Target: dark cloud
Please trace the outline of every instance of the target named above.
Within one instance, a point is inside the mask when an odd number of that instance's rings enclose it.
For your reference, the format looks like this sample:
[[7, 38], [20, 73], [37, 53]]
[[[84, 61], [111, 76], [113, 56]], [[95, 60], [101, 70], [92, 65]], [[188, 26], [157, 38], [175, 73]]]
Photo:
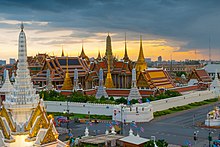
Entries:
[[[195, 48], [202, 49], [207, 49], [209, 37], [211, 38], [212, 48], [219, 49], [220, 43], [220, 31], [219, 27], [220, 19], [220, 0], [149, 0], [145, 1], [141, 0], [93, 0], [31, 0], [11, 0], [9, 1], [0, 1], [1, 18], [23, 21], [45, 21], [49, 22], [48, 27], [40, 28], [44, 31], [50, 31], [58, 29], [77, 29], [80, 31], [72, 34], [68, 37], [74, 36], [78, 36], [82, 38], [91, 37], [98, 32], [121, 32], [121, 35], [117, 36], [114, 40], [121, 40], [118, 38], [123, 37], [123, 32], [130, 32], [136, 34], [133, 36], [127, 36], [131, 39], [135, 38], [138, 39], [139, 34], [150, 34], [156, 38], [165, 38], [178, 41], [186, 42], [186, 44], [181, 47], [180, 51], [190, 50]], [[1, 24], [0, 27], [6, 27]], [[153, 38], [145, 38], [149, 40]], [[78, 32], [83, 31], [81, 34]]]

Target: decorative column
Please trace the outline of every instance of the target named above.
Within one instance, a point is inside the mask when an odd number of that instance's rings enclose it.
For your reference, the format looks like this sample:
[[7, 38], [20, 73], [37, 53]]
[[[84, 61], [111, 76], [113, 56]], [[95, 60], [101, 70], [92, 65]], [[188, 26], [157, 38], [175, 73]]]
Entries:
[[104, 69], [100, 68], [99, 73], [99, 86], [97, 90], [96, 97], [97, 98], [99, 99], [100, 98], [103, 96], [106, 98], [108, 98], [108, 95], [106, 91], [104, 86], [103, 85], [104, 80], [103, 75], [103, 70]]
[[134, 67], [132, 70], [132, 84], [130, 92], [128, 98], [129, 100], [136, 99], [141, 99], [142, 98], [137, 87], [136, 82], [136, 71]]

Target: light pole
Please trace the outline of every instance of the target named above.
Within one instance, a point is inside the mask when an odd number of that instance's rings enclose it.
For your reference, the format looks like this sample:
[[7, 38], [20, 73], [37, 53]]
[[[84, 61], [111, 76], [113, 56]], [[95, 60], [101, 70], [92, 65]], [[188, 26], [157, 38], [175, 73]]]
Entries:
[[67, 129], [69, 129], [69, 110], [68, 97], [67, 98], [67, 106], [66, 111], [64, 108], [64, 114], [67, 113]]
[[90, 121], [90, 111], [88, 111], [89, 119], [89, 123]]
[[210, 128], [210, 113], [208, 113], [209, 126], [209, 133], [208, 137], [209, 143], [209, 147], [211, 147], [211, 142], [212, 140]]
[[124, 108], [121, 104], [121, 135], [123, 135], [123, 126], [124, 128], [123, 121], [124, 123], [123, 118], [123, 108]]
[[195, 146], [196, 144], [198, 139], [198, 135], [199, 131], [194, 131], [194, 136]]

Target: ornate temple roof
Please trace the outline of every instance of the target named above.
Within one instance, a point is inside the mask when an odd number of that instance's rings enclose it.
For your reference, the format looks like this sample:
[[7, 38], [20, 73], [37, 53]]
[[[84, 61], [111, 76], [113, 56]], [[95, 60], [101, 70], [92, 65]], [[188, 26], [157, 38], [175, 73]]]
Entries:
[[83, 46], [82, 45], [82, 50], [80, 56], [78, 57], [86, 60], [89, 61], [89, 57], [85, 54]]
[[51, 58], [47, 59], [43, 66], [42, 70], [36, 75], [33, 77], [33, 81], [46, 81], [46, 76], [47, 70], [48, 68], [51, 72], [51, 81], [64, 81], [64, 79], [66, 71], [67, 62], [68, 60], [68, 67], [69, 77], [72, 78], [74, 77], [74, 69], [77, 69], [79, 74], [79, 77], [85, 76], [89, 70], [89, 66], [86, 61], [78, 57], [68, 57], [62, 56], [64, 57], [59, 57]]
[[137, 86], [140, 87], [148, 87], [152, 89], [153, 88], [171, 88], [175, 87], [174, 83], [173, 83], [172, 79], [167, 72], [162, 69], [150, 69], [150, 68], [146, 70], [141, 72], [140, 76], [137, 80]]
[[190, 75], [189, 74], [189, 79], [187, 80], [195, 79], [199, 82], [203, 82], [207, 83], [212, 82], [212, 80], [208, 74], [205, 69], [194, 69]]

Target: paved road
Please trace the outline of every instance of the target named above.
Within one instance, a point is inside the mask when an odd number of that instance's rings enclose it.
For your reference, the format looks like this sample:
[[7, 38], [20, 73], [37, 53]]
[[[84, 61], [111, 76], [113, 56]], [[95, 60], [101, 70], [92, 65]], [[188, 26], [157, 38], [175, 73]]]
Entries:
[[[198, 108], [181, 112], [158, 118], [148, 123], [145, 123], [137, 124], [138, 128], [141, 127], [145, 128], [144, 129], [144, 133], [139, 131], [139, 135], [143, 137], [149, 138], [152, 136], [156, 136], [156, 139], [164, 139], [169, 143], [173, 144], [186, 145], [186, 142], [190, 142], [193, 146], [194, 145], [193, 136], [194, 131], [199, 131], [198, 136], [197, 146], [201, 147], [206, 145], [207, 147], [208, 143], [208, 137], [209, 129], [207, 128], [201, 128], [193, 125], [193, 116], [194, 118], [194, 123], [196, 124], [200, 122], [204, 122], [205, 121], [207, 112], [211, 110], [217, 103], [213, 105], [202, 106]], [[95, 135], [95, 133], [100, 134], [104, 133], [106, 129], [106, 125], [103, 123], [97, 123], [99, 124], [94, 124], [91, 126], [89, 128], [90, 135]], [[84, 135], [84, 130], [86, 126], [85, 124], [76, 124], [72, 122], [71, 123], [70, 125], [73, 131], [74, 136]], [[220, 132], [220, 130], [216, 129], [211, 129], [209, 130], [213, 132], [212, 136], [216, 139]], [[124, 135], [128, 135], [128, 132], [130, 128], [130, 125], [125, 125], [124, 128]], [[135, 136], [137, 132], [137, 129], [133, 127], [132, 126]], [[65, 135], [61, 135], [60, 138], [63, 139]]]

